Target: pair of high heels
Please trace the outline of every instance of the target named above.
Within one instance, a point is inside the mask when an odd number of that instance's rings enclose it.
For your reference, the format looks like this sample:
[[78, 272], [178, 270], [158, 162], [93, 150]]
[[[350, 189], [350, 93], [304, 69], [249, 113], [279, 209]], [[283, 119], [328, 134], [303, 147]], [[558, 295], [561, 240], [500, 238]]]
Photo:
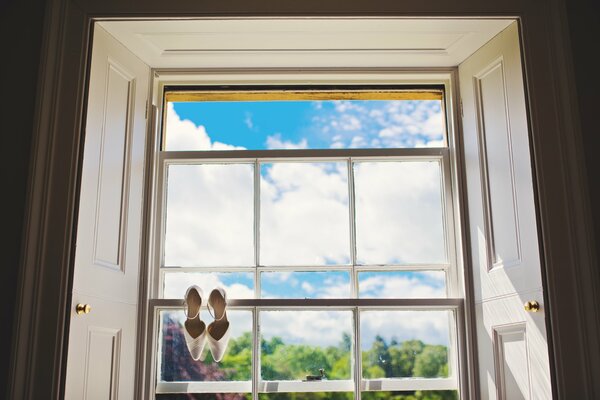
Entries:
[[[230, 335], [230, 324], [227, 319], [226, 310], [226, 291], [222, 288], [215, 288], [210, 294], [207, 303], [208, 310], [214, 320], [207, 328], [205, 324], [200, 318], [200, 311], [204, 294], [200, 287], [193, 285], [187, 289], [184, 300], [185, 312], [187, 319], [184, 324], [184, 333], [186, 344], [191, 355], [194, 360], [204, 360], [203, 351], [205, 347], [206, 343], [208, 343], [212, 358], [217, 362], [221, 361], [227, 348]], [[214, 314], [211, 310], [212, 307]]]

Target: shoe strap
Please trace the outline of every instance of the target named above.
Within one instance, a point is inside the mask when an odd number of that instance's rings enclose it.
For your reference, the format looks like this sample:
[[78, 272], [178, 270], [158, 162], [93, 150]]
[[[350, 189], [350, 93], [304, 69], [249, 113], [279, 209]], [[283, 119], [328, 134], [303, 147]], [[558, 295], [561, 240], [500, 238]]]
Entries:
[[[216, 318], [212, 311], [211, 310], [210, 301], [207, 301], [207, 308], [209, 313], [214, 320], [215, 321], [219, 321], [223, 319], [225, 317], [226, 313], [225, 309], [227, 305], [226, 294], [227, 293], [223, 290], [219, 290], [219, 291], [222, 295], [224, 300], [224, 305], [223, 314], [220, 318]], [[216, 315], [216, 311], [215, 309], [215, 313]], [[209, 298], [210, 300], [210, 295]]]
[[186, 301], [185, 300], [183, 301], [184, 307], [184, 315], [185, 315], [187, 319], [195, 319], [200, 313], [200, 308], [202, 307], [198, 307], [198, 311], [195, 315], [190, 317], [187, 313], [188, 307], [188, 305]]
[[[195, 319], [200, 314], [202, 301], [202, 294], [198, 289], [193, 286], [192, 286], [187, 289], [183, 302], [184, 306], [184, 315], [185, 315], [187, 319]], [[200, 297], [200, 304], [198, 308], [198, 311], [194, 316], [190, 317], [187, 313], [189, 306], [188, 308], [187, 298], [189, 294], [189, 293], [192, 289], [197, 290]]]

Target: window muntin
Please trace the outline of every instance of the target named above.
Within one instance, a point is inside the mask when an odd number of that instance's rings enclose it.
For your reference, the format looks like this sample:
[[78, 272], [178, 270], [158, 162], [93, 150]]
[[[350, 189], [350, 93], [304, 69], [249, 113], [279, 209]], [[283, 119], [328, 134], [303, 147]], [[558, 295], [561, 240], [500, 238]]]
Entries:
[[[226, 166], [240, 164], [253, 165], [253, 235], [254, 257], [252, 265], [161, 265], [159, 276], [166, 293], [176, 291], [164, 285], [176, 274], [209, 274], [242, 273], [253, 274], [253, 285], [245, 278], [243, 285], [245, 296], [236, 299], [248, 298], [248, 290], [254, 290], [254, 299], [247, 303], [232, 301], [232, 310], [240, 308], [252, 311], [254, 324], [253, 383], [257, 396], [268, 396], [266, 392], [288, 393], [295, 392], [307, 393], [326, 392], [336, 396], [350, 390], [368, 395], [372, 391], [401, 391], [421, 389], [440, 389], [452, 395], [458, 385], [454, 357], [448, 360], [450, 372], [448, 377], [407, 378], [397, 377], [374, 378], [364, 374], [362, 367], [362, 350], [358, 344], [361, 338], [359, 316], [362, 312], [376, 312], [363, 305], [372, 299], [384, 299], [386, 309], [390, 308], [397, 312], [416, 312], [437, 299], [442, 301], [442, 309], [449, 316], [447, 354], [454, 354], [456, 347], [456, 318], [461, 303], [447, 297], [453, 290], [453, 281], [447, 278], [454, 273], [455, 261], [450, 250], [453, 245], [451, 211], [448, 201], [448, 148], [410, 148], [406, 149], [336, 149], [305, 152], [301, 149], [288, 149], [284, 152], [260, 151], [256, 152], [226, 151], [207, 152], [203, 151], [166, 151], [159, 153], [159, 168], [164, 172], [173, 166], [215, 164]], [[280, 258], [265, 264], [262, 254], [263, 226], [260, 221], [263, 216], [262, 192], [267, 186], [263, 181], [275, 165], [289, 169], [285, 180], [276, 183], [287, 189], [305, 186], [317, 192], [320, 188], [307, 179], [304, 186], [297, 183], [303, 179], [288, 179], [294, 176], [293, 166], [322, 168], [322, 173], [337, 174], [337, 200], [347, 208], [348, 233], [343, 238], [349, 250], [348, 260], [338, 257], [313, 257], [296, 263]], [[335, 310], [336, 302], [346, 298], [352, 303], [344, 308], [354, 315], [353, 322], [351, 378], [337, 382], [266, 381], [261, 375], [262, 345], [260, 325], [261, 315], [271, 312], [287, 313], [286, 299], [316, 299], [318, 306], [330, 311]], [[427, 205], [437, 204], [439, 208], [411, 221], [417, 225], [436, 220], [433, 231], [437, 233], [436, 250], [422, 258], [392, 256], [361, 260], [357, 258], [360, 236], [357, 221], [357, 189], [356, 170], [361, 176], [363, 166], [389, 165], [402, 167], [409, 164], [429, 167], [429, 180], [421, 191], [430, 194]], [[157, 384], [156, 393], [168, 391], [195, 392], [243, 392], [251, 389], [240, 387], [239, 383], [221, 382], [216, 386], [207, 381], [196, 381], [184, 386]], [[331, 282], [316, 289], [308, 277], [315, 274], [332, 274], [342, 272], [348, 276], [350, 283], [343, 279], [340, 287], [327, 288]], [[301, 290], [291, 290], [287, 282], [281, 286], [280, 293], [263, 286], [267, 278], [283, 280], [282, 276], [295, 279]], [[238, 282], [230, 281], [225, 287], [231, 294]], [[308, 304], [294, 303], [293, 308], [307, 311]], [[176, 304], [165, 300], [159, 301], [156, 306]], [[341, 186], [347, 189], [346, 195], [339, 196]], [[396, 202], [403, 197], [386, 196]], [[429, 311], [438, 311], [440, 305], [434, 302], [436, 306]], [[399, 287], [415, 289], [398, 292]], [[409, 170], [408, 174], [424, 176]], [[160, 178], [164, 186], [168, 186], [166, 180]], [[162, 249], [160, 240], [156, 248]], [[380, 283], [383, 276], [386, 284]]]

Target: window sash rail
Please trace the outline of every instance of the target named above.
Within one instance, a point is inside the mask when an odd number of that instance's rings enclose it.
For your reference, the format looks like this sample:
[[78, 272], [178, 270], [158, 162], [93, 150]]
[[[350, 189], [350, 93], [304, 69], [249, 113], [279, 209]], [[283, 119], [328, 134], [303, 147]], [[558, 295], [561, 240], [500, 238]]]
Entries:
[[[385, 379], [362, 379], [360, 385], [360, 391], [403, 391], [426, 390], [458, 390], [457, 380], [453, 378], [387, 378]], [[175, 382], [158, 382], [154, 391], [158, 394], [210, 393], [251, 393], [252, 381], [195, 381], [183, 382], [177, 381]], [[299, 381], [266, 381], [260, 380], [258, 384], [258, 393], [313, 392], [351, 392], [355, 390], [353, 380], [329, 380], [311, 382]]]
[[227, 150], [193, 151], [158, 151], [158, 160], [161, 165], [166, 162], [170, 164], [176, 163], [203, 162], [223, 162], [252, 163], [258, 161], [262, 163], [266, 163], [279, 161], [302, 162], [346, 161], [350, 158], [355, 161], [379, 161], [390, 159], [408, 161], [434, 160], [447, 157], [450, 149], [445, 148], [407, 148], [363, 149], [296, 149], [274, 150]]
[[321, 265], [267, 265], [229, 266], [225, 267], [215, 266], [201, 266], [197, 267], [189, 266], [161, 266], [161, 272], [166, 273], [190, 273], [245, 272], [250, 273], [257, 269], [260, 272], [283, 272], [287, 271], [300, 272], [324, 272], [333, 271], [380, 272], [417, 271], [446, 271], [453, 266], [448, 263], [432, 264], [343, 264]]
[[[464, 299], [460, 298], [392, 298], [388, 299], [382, 298], [337, 298], [335, 299], [227, 299], [227, 307], [231, 309], [258, 309], [261, 311], [266, 310], [302, 309], [304, 310], [334, 308], [337, 309], [388, 309], [386, 308], [413, 310], [462, 310], [464, 303]], [[149, 306], [153, 314], [162, 309], [183, 309], [184, 305], [184, 299], [150, 299]]]

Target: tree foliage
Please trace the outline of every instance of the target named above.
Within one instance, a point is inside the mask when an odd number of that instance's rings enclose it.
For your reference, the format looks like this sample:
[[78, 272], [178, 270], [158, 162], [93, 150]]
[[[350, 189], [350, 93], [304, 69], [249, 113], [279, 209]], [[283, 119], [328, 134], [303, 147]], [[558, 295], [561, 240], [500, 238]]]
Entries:
[[[220, 363], [215, 363], [207, 349], [204, 361], [194, 361], [190, 356], [186, 347], [181, 324], [166, 312], [163, 319], [161, 363], [160, 376], [162, 381], [251, 381], [252, 371], [252, 332], [246, 332], [236, 338], [230, 340], [227, 353]], [[350, 334], [344, 333], [338, 345], [325, 347], [311, 346], [304, 344], [286, 344], [279, 336], [261, 340], [261, 375], [263, 380], [302, 380], [308, 375], [317, 375], [321, 367], [325, 372], [325, 378], [330, 380], [351, 379], [353, 341]], [[427, 378], [448, 377], [448, 356], [447, 347], [440, 345], [430, 345], [418, 340], [409, 340], [401, 342], [394, 340], [387, 342], [382, 336], [377, 336], [369, 349], [362, 351], [363, 377], [368, 379], [422, 377]], [[458, 398], [455, 391], [376, 392], [362, 393], [363, 400], [454, 400]], [[329, 392], [327, 393], [263, 393], [258, 397], [262, 400], [353, 400], [353, 393]], [[252, 398], [249, 394], [224, 393], [220, 394], [201, 394], [159, 395], [156, 399], [171, 400], [240, 400]]]

